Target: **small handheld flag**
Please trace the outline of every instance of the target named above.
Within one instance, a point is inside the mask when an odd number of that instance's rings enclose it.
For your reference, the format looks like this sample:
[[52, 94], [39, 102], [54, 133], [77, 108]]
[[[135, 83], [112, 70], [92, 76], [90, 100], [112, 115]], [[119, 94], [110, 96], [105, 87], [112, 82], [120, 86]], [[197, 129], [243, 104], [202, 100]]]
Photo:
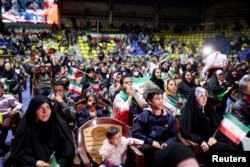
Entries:
[[79, 75], [80, 72], [81, 71], [76, 68], [71, 67], [69, 71], [69, 78], [73, 80], [77, 79]]
[[68, 91], [73, 94], [81, 95], [82, 89], [82, 87], [83, 85], [74, 81], [70, 81], [70, 83]]
[[88, 80], [88, 81], [90, 85], [93, 89], [95, 92], [99, 92], [100, 90], [100, 85], [99, 81]]
[[54, 151], [51, 156], [50, 161], [51, 167], [57, 167], [57, 163], [55, 155], [55, 151]]
[[219, 100], [223, 100], [228, 92], [230, 91], [228, 90], [225, 91], [217, 96], [218, 101]]
[[220, 124], [218, 128], [222, 133], [235, 143], [238, 144], [240, 143], [249, 131], [250, 129], [236, 118], [232, 115], [230, 113], [226, 113], [224, 116], [224, 118]]

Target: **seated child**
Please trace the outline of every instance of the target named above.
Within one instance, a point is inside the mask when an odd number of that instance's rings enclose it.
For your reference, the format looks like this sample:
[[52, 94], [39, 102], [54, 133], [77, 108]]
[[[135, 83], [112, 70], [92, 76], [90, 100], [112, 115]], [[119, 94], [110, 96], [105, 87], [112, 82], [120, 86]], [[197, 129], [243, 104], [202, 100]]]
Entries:
[[99, 155], [102, 157], [103, 163], [98, 167], [122, 167], [126, 160], [127, 156], [127, 146], [129, 145], [136, 144], [143, 145], [144, 143], [144, 141], [138, 139], [132, 138], [126, 138], [123, 136], [121, 136], [119, 128], [112, 126], [107, 129], [105, 134], [106, 134], [107, 139], [104, 140], [102, 145], [99, 151]]
[[77, 132], [78, 128], [85, 123], [90, 120], [99, 117], [107, 117], [108, 115], [108, 111], [104, 110], [104, 108], [97, 105], [98, 100], [96, 96], [92, 94], [91, 94], [87, 96], [86, 99], [87, 104], [80, 111], [76, 113], [76, 118], [73, 129], [74, 132]]

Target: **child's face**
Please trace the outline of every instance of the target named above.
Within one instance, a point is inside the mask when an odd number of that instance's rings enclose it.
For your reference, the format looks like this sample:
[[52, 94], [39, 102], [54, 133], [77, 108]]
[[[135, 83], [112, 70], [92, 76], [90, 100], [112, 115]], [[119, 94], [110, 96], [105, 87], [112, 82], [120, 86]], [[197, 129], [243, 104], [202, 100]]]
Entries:
[[96, 101], [94, 97], [89, 97], [87, 101], [87, 106], [95, 106], [97, 102]]
[[110, 144], [117, 146], [121, 141], [121, 137], [120, 133], [118, 133], [116, 134], [110, 138], [108, 140]]

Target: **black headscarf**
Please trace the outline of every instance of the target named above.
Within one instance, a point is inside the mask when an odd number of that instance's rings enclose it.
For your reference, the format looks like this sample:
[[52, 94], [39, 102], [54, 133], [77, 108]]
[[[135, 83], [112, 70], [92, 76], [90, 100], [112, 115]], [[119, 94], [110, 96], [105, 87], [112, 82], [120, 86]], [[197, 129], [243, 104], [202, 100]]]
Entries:
[[185, 95], [183, 96], [187, 99], [192, 90], [197, 87], [196, 83], [192, 80], [190, 83], [186, 81], [185, 76], [187, 73], [191, 73], [191, 71], [184, 71], [183, 75], [182, 76], [182, 80], [179, 84], [178, 82], [177, 88], [177, 92], [183, 95]]
[[[233, 86], [233, 89], [237, 89], [238, 88], [238, 84], [235, 83], [235, 82], [240, 80], [239, 71], [238, 73], [237, 69], [233, 68], [229, 70], [226, 75], [226, 80], [229, 86]], [[233, 78], [232, 73], [234, 70], [237, 74], [235, 78], [234, 76]]]
[[216, 112], [214, 111], [212, 106], [208, 99], [207, 103], [204, 108], [204, 113], [203, 115], [202, 109], [199, 105], [196, 98], [195, 93], [196, 87], [191, 93], [186, 103], [189, 105], [185, 105], [182, 111], [181, 117], [180, 120], [180, 130], [183, 137], [190, 139], [201, 144], [202, 141], [207, 141], [211, 136], [212, 138], [213, 134], [216, 130], [220, 122], [220, 119]]
[[155, 74], [156, 70], [161, 70], [159, 68], [155, 68], [153, 71], [152, 75], [150, 79], [153, 83], [155, 83], [163, 92], [164, 90], [164, 81], [162, 79], [158, 79]]
[[223, 92], [228, 88], [224, 87], [226, 86], [226, 84], [220, 85], [218, 80], [216, 72], [214, 72], [212, 76], [208, 82], [207, 87], [208, 94], [215, 97], [219, 94]]
[[[58, 112], [53, 111], [52, 107], [47, 97], [41, 95], [37, 95], [31, 100], [27, 110], [25, 114], [17, 128], [15, 135], [14, 141], [11, 150], [11, 161], [14, 166], [35, 166], [36, 160], [42, 160], [48, 162], [52, 153], [55, 151], [56, 159], [58, 164], [62, 167], [68, 167], [72, 166], [73, 159], [74, 153], [74, 145], [72, 135], [68, 125], [61, 120], [63, 119]], [[45, 103], [48, 103], [51, 108], [51, 114], [49, 119], [47, 122], [43, 122], [39, 121], [36, 117], [36, 110]]]
[[14, 77], [15, 73], [15, 71], [12, 67], [10, 70], [5, 70], [4, 68], [3, 77], [8, 79], [9, 80], [10, 80]]

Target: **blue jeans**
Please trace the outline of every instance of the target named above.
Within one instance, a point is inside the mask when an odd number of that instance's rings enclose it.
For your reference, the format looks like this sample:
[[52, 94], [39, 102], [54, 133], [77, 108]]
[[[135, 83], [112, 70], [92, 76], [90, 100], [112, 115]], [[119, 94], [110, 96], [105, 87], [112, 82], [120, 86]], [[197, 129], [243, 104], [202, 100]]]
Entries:
[[46, 87], [44, 88], [42, 88], [38, 89], [38, 95], [42, 95], [47, 96], [51, 93], [52, 89], [53, 88]]

